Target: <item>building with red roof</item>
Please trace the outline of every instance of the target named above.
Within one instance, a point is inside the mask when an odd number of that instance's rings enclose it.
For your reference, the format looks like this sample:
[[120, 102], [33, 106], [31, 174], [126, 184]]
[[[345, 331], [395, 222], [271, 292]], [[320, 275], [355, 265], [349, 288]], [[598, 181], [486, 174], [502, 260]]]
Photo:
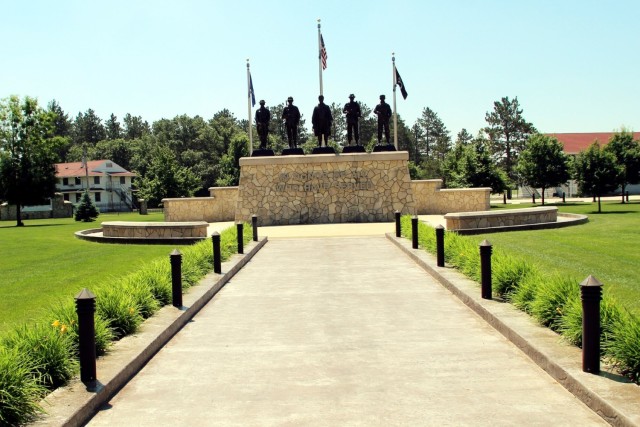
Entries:
[[[601, 146], [605, 146], [616, 132], [598, 132], [594, 133], [548, 133], [544, 135], [555, 137], [563, 145], [565, 154], [576, 155], [580, 152], [585, 150], [597, 140]], [[633, 132], [633, 140], [640, 140], [640, 132]]]
[[62, 163], [55, 163], [57, 183], [57, 191], [63, 194], [64, 200], [74, 203], [79, 203], [84, 192], [88, 191], [92, 200], [101, 212], [116, 211], [131, 211], [135, 208], [133, 182], [136, 174], [128, 171], [111, 160], [93, 160], [86, 163], [82, 162]]

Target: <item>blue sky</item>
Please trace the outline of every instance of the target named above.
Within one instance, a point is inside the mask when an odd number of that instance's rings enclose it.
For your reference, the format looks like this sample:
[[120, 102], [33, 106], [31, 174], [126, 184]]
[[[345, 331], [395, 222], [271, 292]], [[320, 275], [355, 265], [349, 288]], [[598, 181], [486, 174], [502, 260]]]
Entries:
[[624, 127], [640, 131], [640, 79], [639, 29], [640, 1], [564, 0], [512, 1], [353, 0], [295, 1], [214, 1], [28, 0], [0, 0], [2, 13], [0, 19], [0, 99], [12, 94], [36, 96], [43, 106], [54, 98], [72, 118], [91, 107], [104, 120], [113, 112], [121, 119], [127, 112], [150, 121], [185, 114], [207, 118], [226, 107], [238, 118], [247, 118], [246, 61], [249, 57], [256, 98], [266, 100], [267, 106], [281, 104], [291, 95], [308, 123], [319, 92], [317, 34], [317, 19], [321, 18], [322, 32], [328, 53], [328, 66], [323, 75], [325, 102], [343, 104], [351, 93], [372, 108], [382, 93], [392, 97], [392, 51], [409, 94], [406, 101], [397, 93], [397, 112], [411, 126], [426, 106], [437, 112], [454, 137], [463, 126], [474, 135], [485, 125], [484, 116], [502, 96], [518, 97], [526, 119], [543, 132], [585, 132], [610, 131]]

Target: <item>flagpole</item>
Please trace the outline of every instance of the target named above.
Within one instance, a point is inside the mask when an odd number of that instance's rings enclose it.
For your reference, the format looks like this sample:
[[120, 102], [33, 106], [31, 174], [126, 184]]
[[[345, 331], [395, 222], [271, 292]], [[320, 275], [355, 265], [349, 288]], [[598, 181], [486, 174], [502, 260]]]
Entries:
[[321, 36], [321, 28], [320, 19], [317, 20], [318, 24], [317, 26], [318, 30], [318, 49], [319, 71], [319, 86], [320, 90], [318, 94], [323, 95], [322, 64], [322, 56], [321, 51], [322, 47]]
[[397, 152], [398, 149], [398, 128], [397, 123], [396, 100], [396, 89], [397, 85], [396, 76], [397, 75], [395, 65], [395, 54], [393, 51], [392, 56], [392, 68], [393, 78], [392, 76], [393, 82], [393, 110], [394, 132], [394, 145]]
[[248, 99], [247, 97], [248, 115], [249, 141], [249, 154], [251, 157], [253, 150], [252, 128], [251, 111], [251, 83], [250, 70], [249, 59], [247, 58], [247, 91]]

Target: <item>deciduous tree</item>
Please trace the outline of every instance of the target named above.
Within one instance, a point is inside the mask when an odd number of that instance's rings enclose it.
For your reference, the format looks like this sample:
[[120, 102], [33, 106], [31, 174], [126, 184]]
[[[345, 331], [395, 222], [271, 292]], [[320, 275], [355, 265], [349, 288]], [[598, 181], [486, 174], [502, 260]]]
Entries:
[[618, 185], [619, 175], [623, 172], [621, 167], [617, 163], [615, 156], [612, 152], [602, 149], [597, 141], [586, 150], [578, 154], [573, 161], [573, 177], [578, 183], [582, 191], [598, 198], [598, 212], [601, 212], [601, 196], [615, 189]]
[[622, 203], [625, 203], [625, 193], [627, 185], [632, 184], [636, 184], [640, 182], [640, 143], [633, 140], [633, 134], [623, 129], [619, 132], [617, 132], [611, 137], [609, 142], [604, 148], [604, 150], [613, 153], [619, 166], [621, 167], [622, 171], [619, 177], [618, 182], [622, 191]]
[[568, 158], [564, 152], [562, 144], [555, 138], [546, 135], [536, 134], [529, 139], [525, 149], [521, 153], [516, 170], [521, 179], [529, 186], [542, 189], [542, 206], [545, 202], [544, 194], [546, 189], [557, 186], [567, 182], [570, 177], [568, 163]]
[[0, 101], [0, 197], [17, 207], [17, 226], [24, 225], [21, 218], [21, 208], [25, 205], [41, 203], [54, 195], [56, 181], [54, 164], [57, 159], [56, 148], [50, 138], [54, 124], [51, 115], [39, 107], [36, 98], [26, 97], [21, 101], [18, 96], [12, 96], [7, 99]]

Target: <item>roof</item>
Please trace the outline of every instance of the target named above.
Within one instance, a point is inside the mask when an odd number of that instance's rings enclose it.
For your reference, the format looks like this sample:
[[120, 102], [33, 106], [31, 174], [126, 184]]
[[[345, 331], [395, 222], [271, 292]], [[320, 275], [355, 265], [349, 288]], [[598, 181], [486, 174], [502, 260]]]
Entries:
[[[550, 133], [544, 134], [556, 138], [563, 144], [564, 152], [568, 154], [576, 154], [587, 149], [591, 144], [597, 140], [602, 145], [607, 145], [610, 139], [616, 132], [597, 132], [595, 133]], [[634, 140], [640, 140], [640, 132], [632, 132]]]
[[87, 162], [87, 169], [85, 169], [83, 162], [59, 163], [55, 163], [56, 174], [56, 178], [80, 177], [89, 176], [102, 176], [106, 175], [117, 176], [137, 176], [135, 173], [128, 171], [110, 160], [95, 160]]

